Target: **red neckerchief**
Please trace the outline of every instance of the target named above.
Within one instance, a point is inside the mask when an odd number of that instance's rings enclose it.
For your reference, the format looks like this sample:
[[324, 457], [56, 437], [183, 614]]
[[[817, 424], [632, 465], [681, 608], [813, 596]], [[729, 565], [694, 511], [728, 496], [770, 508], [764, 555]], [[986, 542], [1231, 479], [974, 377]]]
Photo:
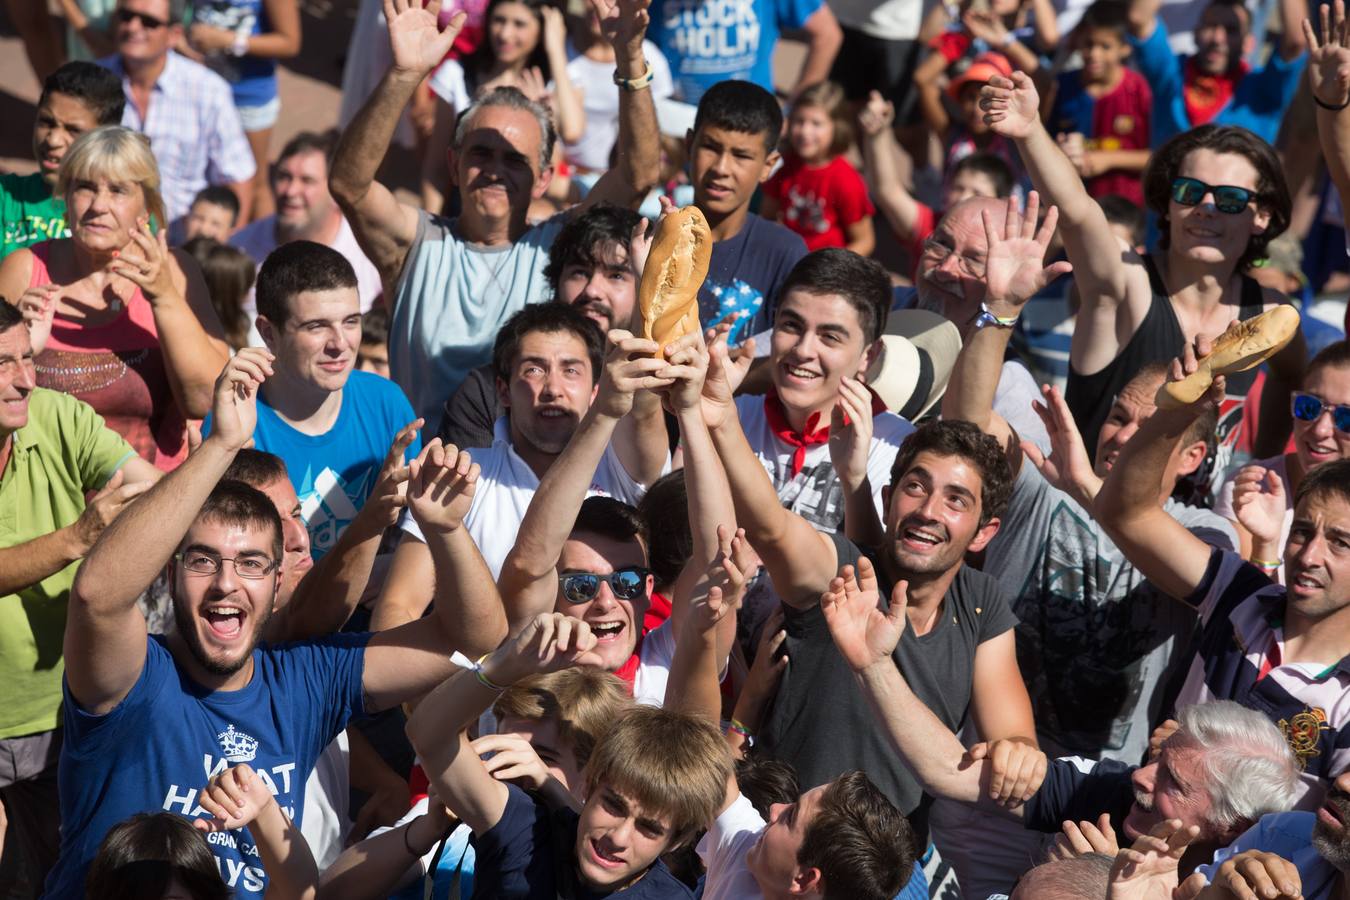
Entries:
[[1201, 72], [1195, 59], [1191, 57], [1185, 62], [1183, 95], [1188, 119], [1193, 127], [1210, 123], [1232, 98], [1238, 81], [1248, 73], [1248, 67], [1245, 61], [1240, 62], [1236, 72], [1219, 75], [1211, 75]]
[[619, 669], [612, 673], [627, 684], [631, 695], [635, 685], [635, 679], [640, 663], [640, 654], [642, 642], [646, 635], [640, 635], [636, 643], [634, 653]]
[[[786, 412], [775, 390], [770, 389], [764, 400], [766, 420], [778, 439], [795, 448], [792, 459], [791, 477], [796, 477], [803, 469], [806, 450], [812, 446], [827, 443], [829, 436], [829, 420], [826, 416], [824, 428], [816, 428], [822, 417], [820, 412], [812, 413], [805, 422], [805, 433], [799, 433], [793, 429], [787, 419]], [[887, 406], [869, 385], [868, 389], [872, 397], [872, 412], [875, 416], [887, 411]]]

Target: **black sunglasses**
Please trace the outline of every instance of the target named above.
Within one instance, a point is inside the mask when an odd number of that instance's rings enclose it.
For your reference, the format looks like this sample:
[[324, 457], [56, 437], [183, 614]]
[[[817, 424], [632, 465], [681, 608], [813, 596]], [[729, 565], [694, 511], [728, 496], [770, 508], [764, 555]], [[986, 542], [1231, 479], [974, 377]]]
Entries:
[[1295, 418], [1307, 422], [1316, 422], [1326, 410], [1331, 410], [1333, 427], [1340, 432], [1350, 434], [1350, 405], [1331, 405], [1314, 395], [1303, 392], [1293, 392], [1292, 397], [1292, 413]]
[[142, 27], [147, 30], [155, 30], [167, 26], [168, 22], [146, 14], [120, 8], [116, 13], [119, 23], [128, 24], [133, 21], [139, 21]]
[[599, 595], [601, 583], [608, 583], [616, 598], [626, 600], [637, 599], [645, 594], [647, 579], [651, 573], [648, 568], [632, 566], [619, 569], [607, 575], [591, 573], [571, 573], [559, 576], [560, 585], [564, 599], [569, 603], [577, 605], [593, 601]]
[[1206, 194], [1212, 194], [1216, 208], [1221, 212], [1228, 214], [1237, 214], [1243, 212], [1249, 204], [1258, 199], [1260, 195], [1256, 192], [1242, 187], [1227, 185], [1214, 186], [1193, 178], [1185, 177], [1177, 177], [1171, 183], [1171, 199], [1183, 206], [1192, 207], [1201, 203]]

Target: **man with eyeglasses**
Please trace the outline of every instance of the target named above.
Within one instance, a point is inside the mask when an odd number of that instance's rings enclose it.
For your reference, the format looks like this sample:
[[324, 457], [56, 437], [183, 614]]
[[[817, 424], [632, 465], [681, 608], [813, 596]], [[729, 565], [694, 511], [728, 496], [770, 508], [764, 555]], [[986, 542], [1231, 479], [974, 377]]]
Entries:
[[[259, 388], [274, 372], [269, 352], [248, 347], [229, 361], [215, 385], [212, 432], [189, 458], [119, 517], [97, 543], [75, 580], [66, 629], [65, 744], [61, 761], [61, 856], [46, 885], [46, 896], [69, 897], [82, 894], [85, 872], [108, 828], [135, 813], [165, 809], [193, 819], [206, 815], [198, 801], [202, 776], [247, 761], [299, 826], [306, 797], [305, 784], [319, 754], [356, 714], [376, 712], [424, 694], [453, 673], [452, 651], [476, 656], [496, 646], [506, 634], [500, 600], [462, 523], [479, 474], [469, 457], [433, 441], [410, 466], [408, 502], [427, 536], [443, 583], [455, 582], [451, 572], [463, 567], [478, 589], [438, 602], [435, 614], [384, 633], [339, 635], [274, 645], [260, 641], [276, 603], [284, 574], [282, 526], [273, 500], [248, 484], [220, 480], [255, 430]], [[260, 900], [268, 888], [250, 833], [243, 828], [210, 845], [221, 875], [236, 897]], [[149, 636], [136, 599], [161, 572], [169, 582], [176, 625], [165, 635]]]
[[[1273, 583], [1264, 569], [1199, 540], [1164, 512], [1159, 502], [1161, 479], [1181, 435], [1224, 396], [1223, 378], [1217, 378], [1206, 395], [1187, 407], [1157, 410], [1123, 449], [1096, 498], [1094, 510], [1099, 522], [1134, 566], [1161, 590], [1197, 608], [1200, 626], [1187, 677], [1176, 700], [1176, 706], [1228, 698], [1267, 715], [1278, 724], [1303, 770], [1298, 793], [1300, 808], [1315, 808], [1330, 781], [1350, 765], [1350, 709], [1343, 700], [1350, 687], [1350, 461], [1339, 459], [1322, 464], [1303, 476], [1293, 500], [1293, 520], [1281, 557], [1268, 561], [1284, 568], [1285, 586]], [[1198, 338], [1173, 365], [1170, 380], [1179, 380], [1211, 351], [1210, 340]]]
[[113, 18], [117, 54], [99, 61], [121, 78], [127, 101], [121, 124], [150, 137], [160, 171], [162, 193], [170, 222], [158, 224], [165, 228], [186, 215], [197, 192], [209, 185], [227, 186], [240, 198], [239, 222], [248, 223], [256, 165], [228, 84], [219, 74], [171, 49], [182, 36], [185, 0], [119, 0]]

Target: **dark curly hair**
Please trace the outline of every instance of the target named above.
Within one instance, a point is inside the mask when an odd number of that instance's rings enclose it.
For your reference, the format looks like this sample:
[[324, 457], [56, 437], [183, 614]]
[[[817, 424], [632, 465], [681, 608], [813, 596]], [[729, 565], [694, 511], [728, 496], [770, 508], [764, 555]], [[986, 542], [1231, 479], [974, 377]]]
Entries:
[[1144, 174], [1143, 184], [1146, 204], [1159, 218], [1159, 247], [1166, 251], [1170, 243], [1169, 207], [1172, 183], [1186, 157], [1194, 151], [1205, 149], [1218, 153], [1238, 155], [1248, 160], [1257, 171], [1256, 202], [1271, 218], [1264, 233], [1250, 237], [1246, 251], [1238, 260], [1237, 269], [1241, 271], [1264, 257], [1267, 246], [1288, 228], [1290, 221], [1292, 202], [1279, 159], [1271, 145], [1246, 129], [1234, 126], [1219, 126], [1210, 124], [1198, 127], [1175, 136], [1160, 147], [1151, 158]]
[[993, 518], [1001, 516], [1005, 510], [1012, 491], [1013, 477], [1004, 451], [997, 440], [969, 422], [948, 420], [927, 421], [903, 441], [891, 469], [891, 488], [912, 468], [916, 457], [925, 451], [944, 457], [960, 457], [972, 463], [981, 475], [981, 513], [979, 523], [981, 528]]

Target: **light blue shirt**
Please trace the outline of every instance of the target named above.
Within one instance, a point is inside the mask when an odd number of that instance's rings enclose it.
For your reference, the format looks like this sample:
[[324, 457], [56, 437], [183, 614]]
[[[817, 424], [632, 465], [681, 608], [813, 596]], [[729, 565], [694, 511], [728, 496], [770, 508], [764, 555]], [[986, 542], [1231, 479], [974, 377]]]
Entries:
[[1318, 854], [1310, 842], [1316, 821], [1316, 813], [1296, 811], [1266, 815], [1228, 847], [1217, 851], [1212, 862], [1197, 869], [1208, 881], [1212, 880], [1223, 862], [1245, 851], [1255, 849], [1278, 855], [1294, 864], [1300, 876], [1302, 894], [1305, 900], [1334, 900], [1341, 874]]

